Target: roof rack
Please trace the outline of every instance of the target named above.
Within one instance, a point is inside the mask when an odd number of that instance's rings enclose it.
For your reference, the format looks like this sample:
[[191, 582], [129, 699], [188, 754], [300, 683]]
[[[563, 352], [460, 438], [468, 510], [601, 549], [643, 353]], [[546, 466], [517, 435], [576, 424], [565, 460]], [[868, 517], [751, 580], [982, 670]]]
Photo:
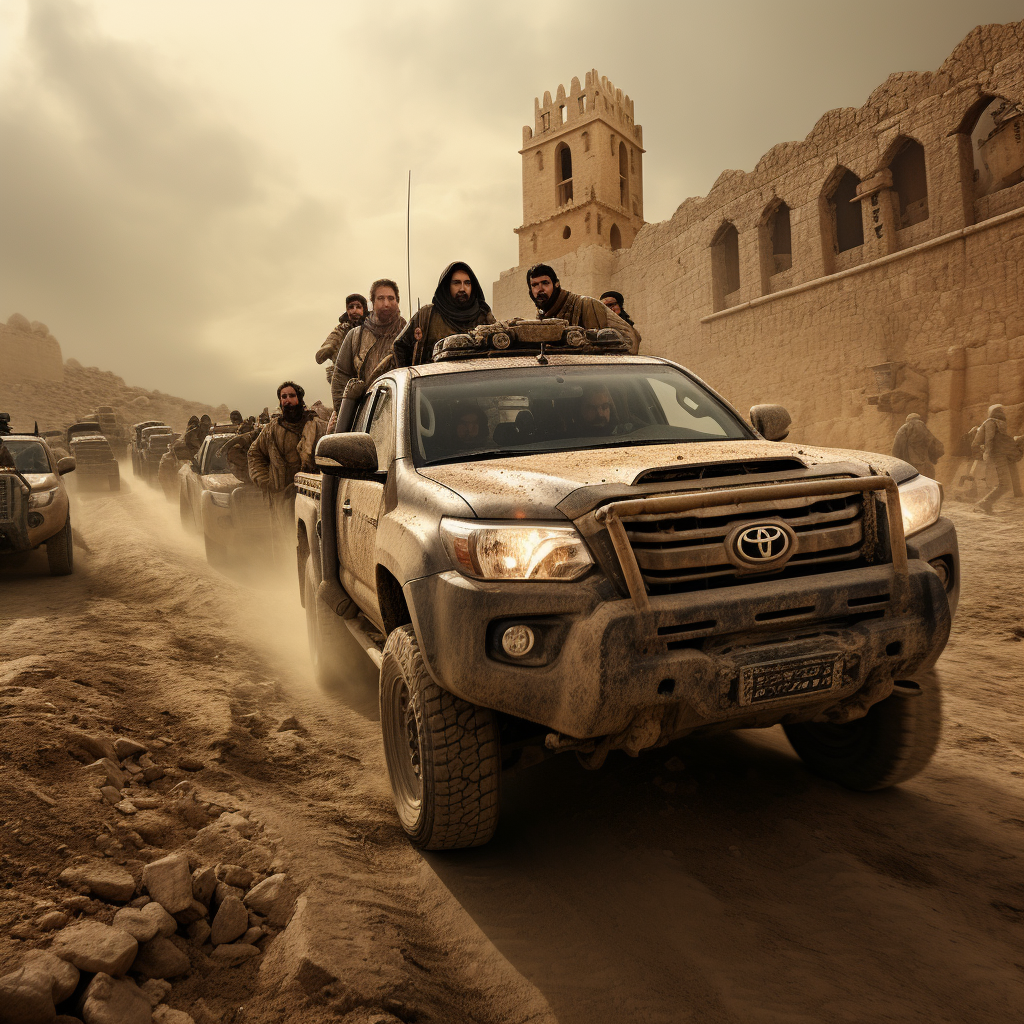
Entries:
[[531, 355], [556, 354], [614, 354], [629, 355], [631, 351], [630, 343], [618, 330], [607, 328], [597, 330], [571, 325], [567, 320], [554, 318], [539, 320], [513, 319], [508, 321], [478, 326], [468, 333], [449, 336], [434, 345], [433, 361]]

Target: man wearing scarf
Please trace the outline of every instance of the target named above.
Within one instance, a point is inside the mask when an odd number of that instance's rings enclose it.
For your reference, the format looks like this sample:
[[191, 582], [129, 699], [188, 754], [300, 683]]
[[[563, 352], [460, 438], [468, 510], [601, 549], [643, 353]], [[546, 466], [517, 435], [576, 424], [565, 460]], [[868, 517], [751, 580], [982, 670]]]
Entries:
[[368, 385], [393, 364], [393, 347], [395, 340], [406, 326], [407, 322], [401, 315], [399, 305], [400, 294], [397, 283], [389, 279], [378, 279], [371, 288], [370, 297], [372, 312], [362, 323], [347, 332], [340, 346], [331, 383], [334, 412], [338, 411], [347, 382], [353, 378], [358, 378]]
[[327, 363], [326, 372], [328, 383], [332, 378], [335, 361], [344, 338], [348, 331], [362, 323], [368, 307], [365, 297], [357, 292], [346, 296], [346, 312], [340, 317], [338, 323], [320, 347], [316, 354], [315, 359], [318, 364]]
[[601, 301], [618, 316], [626, 322], [632, 329], [637, 341], [637, 348], [642, 340], [640, 333], [637, 329], [633, 320], [625, 310], [622, 293], [612, 290], [608, 290], [601, 295]]
[[637, 354], [639, 347], [639, 337], [629, 324], [598, 299], [573, 293], [561, 288], [557, 275], [548, 264], [536, 264], [527, 271], [527, 281], [531, 297], [538, 309], [539, 317], [567, 320], [570, 324], [588, 329], [614, 328], [630, 343], [632, 354]]
[[441, 275], [432, 300], [414, 314], [408, 326], [396, 340], [394, 346], [395, 361], [398, 366], [417, 365], [431, 361], [434, 347], [439, 341], [452, 335], [467, 333], [478, 325], [494, 323], [495, 319], [484, 297], [478, 279], [467, 263], [457, 261], [450, 264]]

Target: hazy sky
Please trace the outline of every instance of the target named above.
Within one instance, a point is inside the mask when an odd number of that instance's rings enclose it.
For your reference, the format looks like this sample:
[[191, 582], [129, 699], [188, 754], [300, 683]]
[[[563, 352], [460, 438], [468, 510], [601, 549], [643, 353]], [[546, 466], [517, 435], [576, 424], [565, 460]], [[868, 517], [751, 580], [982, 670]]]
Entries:
[[750, 168], [776, 142], [802, 138], [829, 107], [859, 106], [891, 71], [935, 69], [974, 24], [1024, 18], [1022, 0], [821, 0], [544, 3], [399, 0], [0, 0], [0, 320], [15, 311], [47, 323], [70, 357], [120, 373], [130, 383], [247, 410], [267, 405], [279, 380], [292, 376], [325, 398], [328, 386], [311, 355], [336, 321], [347, 291], [367, 291], [375, 276], [394, 276], [405, 289], [406, 172], [413, 170], [412, 296], [428, 301], [442, 267], [457, 257], [471, 263], [486, 286], [518, 260], [514, 227], [521, 223], [521, 125], [532, 124], [534, 98], [595, 67], [635, 100], [636, 120], [644, 127], [646, 218], [665, 220], [687, 196], [705, 194], [723, 168]]

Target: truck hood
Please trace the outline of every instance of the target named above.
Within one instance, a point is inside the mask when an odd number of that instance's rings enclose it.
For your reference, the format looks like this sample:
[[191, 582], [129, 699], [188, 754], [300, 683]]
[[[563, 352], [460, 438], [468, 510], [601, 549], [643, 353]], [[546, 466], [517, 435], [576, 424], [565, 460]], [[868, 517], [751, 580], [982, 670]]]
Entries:
[[201, 486], [203, 490], [224, 493], [232, 491], [241, 485], [241, 481], [232, 473], [206, 474], [201, 477]]
[[[629, 446], [570, 452], [555, 452], [424, 467], [418, 472], [456, 492], [471, 506], [478, 517], [488, 519], [535, 518], [565, 518], [565, 512], [557, 507], [572, 493], [583, 488], [600, 488], [602, 494], [623, 496], [648, 492], [652, 487], [644, 483], [633, 486], [638, 477], [653, 470], [765, 459], [791, 459], [809, 468], [843, 463], [864, 476], [872, 472], [890, 475], [899, 482], [918, 474], [916, 470], [901, 460], [882, 454], [758, 440], [729, 441]], [[692, 481], [679, 483], [679, 490], [693, 485]]]
[[58, 475], [51, 473], [40, 474], [32, 473], [29, 473], [24, 476], [30, 485], [33, 492], [49, 490], [57, 487], [60, 481]]

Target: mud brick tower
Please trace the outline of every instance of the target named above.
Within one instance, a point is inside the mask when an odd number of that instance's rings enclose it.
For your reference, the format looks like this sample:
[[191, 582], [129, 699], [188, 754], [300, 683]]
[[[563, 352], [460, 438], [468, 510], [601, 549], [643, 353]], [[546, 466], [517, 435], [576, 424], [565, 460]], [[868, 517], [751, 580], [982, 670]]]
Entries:
[[629, 247], [643, 224], [642, 128], [634, 123], [634, 102], [594, 69], [586, 73], [584, 87], [574, 76], [568, 95], [560, 84], [554, 99], [546, 91], [542, 102], [535, 99], [535, 127], [524, 126], [522, 156], [524, 221], [518, 229], [520, 265], [551, 260], [585, 246], [597, 245], [613, 251]]

